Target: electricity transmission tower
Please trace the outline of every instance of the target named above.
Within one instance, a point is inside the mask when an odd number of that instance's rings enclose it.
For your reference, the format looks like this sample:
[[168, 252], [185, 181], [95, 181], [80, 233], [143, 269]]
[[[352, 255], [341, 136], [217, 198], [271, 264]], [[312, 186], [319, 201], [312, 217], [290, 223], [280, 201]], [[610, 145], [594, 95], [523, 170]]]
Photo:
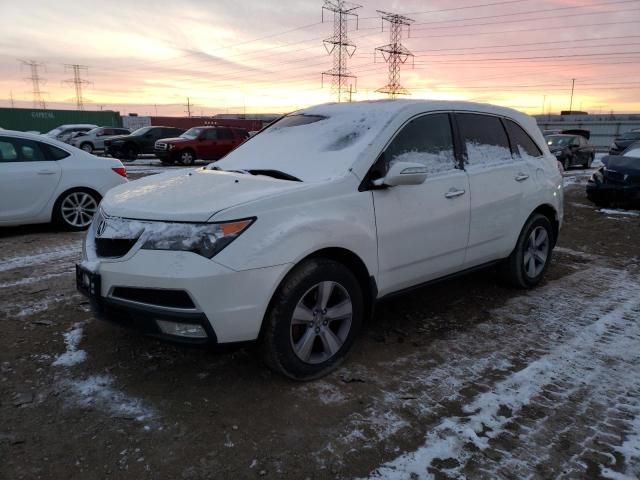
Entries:
[[361, 7], [360, 5], [352, 4], [342, 0], [325, 0], [322, 9], [322, 20], [324, 23], [324, 11], [333, 12], [334, 30], [333, 35], [323, 41], [323, 43], [328, 54], [333, 54], [333, 65], [332, 69], [322, 73], [322, 83], [323, 85], [325, 75], [331, 77], [331, 93], [336, 96], [338, 102], [341, 102], [343, 97], [349, 90], [348, 85], [352, 86], [356, 82], [356, 77], [350, 73], [347, 67], [347, 61], [355, 52], [357, 46], [348, 39], [347, 30], [348, 16], [356, 17], [356, 31], [358, 27], [357, 25], [358, 16], [354, 11]]
[[87, 85], [92, 83], [88, 81], [81, 78], [82, 72], [88, 72], [88, 67], [84, 65], [72, 64], [65, 64], [65, 71], [72, 70], [75, 78], [63, 81], [63, 83], [69, 84], [73, 84], [75, 88], [77, 110], [84, 110], [84, 104], [82, 90], [83, 85]]
[[376, 52], [380, 52], [388, 65], [389, 77], [388, 84], [376, 91], [382, 93], [387, 93], [391, 98], [395, 98], [399, 95], [405, 95], [410, 93], [400, 83], [400, 68], [410, 57], [413, 61], [414, 56], [407, 48], [402, 45], [402, 33], [403, 27], [409, 29], [411, 24], [414, 20], [405, 16], [384, 11], [376, 10], [381, 16], [384, 30], [384, 21], [390, 22], [390, 44], [375, 48], [374, 53], [374, 62]]
[[39, 74], [39, 69], [45, 65], [37, 61], [32, 60], [20, 60], [23, 66], [28, 67], [31, 75], [26, 79], [32, 81], [33, 104], [34, 108], [39, 108], [46, 109], [46, 103], [43, 97], [43, 93], [40, 89], [40, 83], [44, 81]]

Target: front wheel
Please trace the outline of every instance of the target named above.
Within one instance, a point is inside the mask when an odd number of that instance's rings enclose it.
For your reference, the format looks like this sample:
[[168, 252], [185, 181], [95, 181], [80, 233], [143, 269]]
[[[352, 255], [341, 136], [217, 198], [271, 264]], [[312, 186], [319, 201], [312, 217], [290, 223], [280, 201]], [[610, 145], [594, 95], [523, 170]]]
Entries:
[[92, 144], [88, 142], [83, 142], [80, 148], [84, 151], [88, 153], [92, 153], [93, 151], [93, 146]]
[[86, 189], [78, 189], [64, 193], [56, 202], [54, 206], [53, 218], [55, 222], [66, 230], [79, 231], [88, 228], [97, 209], [100, 199], [98, 194]]
[[138, 155], [138, 148], [133, 145], [129, 145], [125, 146], [123, 155], [124, 159], [131, 161], [135, 161], [137, 159]]
[[337, 368], [351, 347], [362, 322], [363, 314], [363, 298], [361, 289], [353, 273], [343, 265], [330, 259], [317, 258], [305, 261], [296, 267], [285, 279], [274, 296], [266, 316], [261, 345], [264, 359], [270, 368], [290, 378], [303, 381], [318, 378]]
[[195, 156], [193, 152], [189, 150], [183, 150], [185, 151], [180, 152], [178, 157], [180, 163], [186, 166], [190, 166], [194, 164], [195, 160]]
[[551, 260], [553, 240], [553, 228], [548, 218], [540, 214], [534, 214], [529, 219], [522, 230], [515, 248], [502, 268], [502, 276], [510, 284], [519, 288], [532, 288], [540, 282]]

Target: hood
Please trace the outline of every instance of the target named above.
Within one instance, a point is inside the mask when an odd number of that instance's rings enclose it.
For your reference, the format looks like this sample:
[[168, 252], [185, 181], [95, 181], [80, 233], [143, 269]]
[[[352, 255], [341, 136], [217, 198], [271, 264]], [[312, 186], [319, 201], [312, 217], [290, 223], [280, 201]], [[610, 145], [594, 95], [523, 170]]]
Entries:
[[280, 180], [264, 176], [219, 171], [201, 168], [196, 170], [186, 169], [151, 176], [111, 189], [102, 201], [101, 206], [107, 215], [119, 217], [147, 220], [198, 222], [205, 222], [214, 214], [228, 208], [297, 189], [308, 188], [307, 184], [292, 181]]
[[131, 135], [117, 135], [115, 136], [109, 136], [107, 140], [110, 142], [119, 141], [117, 140], [125, 139], [131, 137]]
[[169, 138], [162, 138], [158, 140], [159, 142], [170, 143], [183, 142], [195, 140], [181, 137], [171, 137]]
[[629, 157], [612, 155], [610, 156], [606, 156], [602, 158], [602, 162], [608, 171], [612, 171], [635, 176], [640, 176], [640, 158], [636, 157]]

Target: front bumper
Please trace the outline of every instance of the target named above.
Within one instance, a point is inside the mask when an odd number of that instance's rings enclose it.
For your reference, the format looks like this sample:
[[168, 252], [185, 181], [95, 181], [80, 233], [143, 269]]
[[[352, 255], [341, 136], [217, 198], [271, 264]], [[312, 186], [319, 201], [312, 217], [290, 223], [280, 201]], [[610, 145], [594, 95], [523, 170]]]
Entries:
[[604, 183], [596, 183], [592, 182], [587, 184], [586, 190], [587, 196], [591, 201], [598, 202], [606, 201], [609, 202], [631, 202], [640, 201], [640, 185], [623, 185]]
[[[187, 343], [214, 343], [221, 344], [253, 341], [258, 338], [264, 316], [273, 293], [288, 270], [289, 264], [243, 271], [234, 271], [214, 261], [190, 252], [139, 250], [131, 255], [127, 255], [121, 259], [104, 259], [92, 268], [100, 280], [91, 304], [98, 317], [135, 328], [149, 335]], [[184, 292], [190, 301], [188, 305], [170, 306], [148, 298], [134, 298], [120, 294], [122, 290], [134, 291], [144, 289], [156, 292]], [[206, 338], [193, 339], [168, 334], [160, 329], [159, 321], [200, 325], [206, 333]]]

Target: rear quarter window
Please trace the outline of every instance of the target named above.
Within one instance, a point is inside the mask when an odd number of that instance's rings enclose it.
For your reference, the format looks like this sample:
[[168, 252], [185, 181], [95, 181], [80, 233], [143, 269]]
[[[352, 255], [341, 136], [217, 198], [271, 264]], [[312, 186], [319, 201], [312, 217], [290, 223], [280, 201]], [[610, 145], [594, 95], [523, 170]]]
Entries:
[[535, 142], [531, 138], [522, 127], [513, 121], [506, 119], [504, 120], [514, 153], [520, 157], [529, 156], [538, 157], [542, 156], [542, 152]]
[[471, 166], [478, 165], [490, 165], [498, 163], [509, 162], [513, 160], [509, 142], [506, 132], [499, 117], [489, 115], [472, 113], [457, 113], [456, 118], [466, 151], [465, 163]]

